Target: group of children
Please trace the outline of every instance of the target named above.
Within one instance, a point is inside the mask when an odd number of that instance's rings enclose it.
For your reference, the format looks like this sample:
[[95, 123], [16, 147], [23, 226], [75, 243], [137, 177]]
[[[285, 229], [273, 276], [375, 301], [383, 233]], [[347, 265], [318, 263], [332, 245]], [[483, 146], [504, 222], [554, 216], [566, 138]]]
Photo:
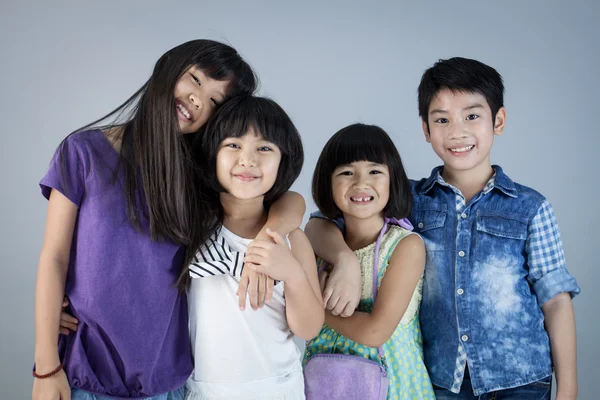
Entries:
[[[571, 298], [580, 292], [575, 280], [567, 271], [556, 221], [550, 203], [539, 193], [513, 181], [489, 159], [494, 137], [503, 133], [506, 121], [503, 80], [493, 67], [463, 57], [439, 61], [424, 73], [417, 92], [424, 137], [444, 163], [421, 181], [408, 180], [395, 145], [385, 131], [375, 125], [355, 124], [341, 129], [326, 143], [313, 174], [312, 193], [319, 210], [307, 224], [306, 235], [299, 227], [306, 207], [301, 196], [288, 190], [301, 171], [304, 153], [299, 133], [285, 111], [272, 100], [256, 96], [256, 75], [234, 48], [211, 40], [193, 40], [170, 50], [159, 59], [149, 80], [120, 108], [65, 138], [40, 184], [49, 206], [36, 288], [36, 337], [33, 400], [136, 398], [156, 400], [305, 399], [310, 378], [302, 370], [319, 354], [349, 354], [381, 364], [388, 379], [387, 399], [549, 399], [553, 370], [559, 399], [577, 398], [575, 322]], [[318, 384], [347, 388], [350, 384], [328, 376]], [[307, 341], [304, 359], [293, 340], [295, 335]], [[308, 399], [325, 398], [310, 392]]]

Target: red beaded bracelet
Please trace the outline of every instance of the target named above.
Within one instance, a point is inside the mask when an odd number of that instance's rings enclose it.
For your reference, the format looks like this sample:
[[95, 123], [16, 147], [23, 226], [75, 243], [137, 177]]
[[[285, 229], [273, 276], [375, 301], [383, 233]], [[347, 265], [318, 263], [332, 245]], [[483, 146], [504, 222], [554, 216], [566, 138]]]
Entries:
[[37, 374], [34, 367], [33, 372], [32, 370], [33, 377], [40, 379], [42, 379], [50, 377], [58, 373], [63, 367], [63, 366], [61, 363], [58, 367], [49, 373], [41, 375]]

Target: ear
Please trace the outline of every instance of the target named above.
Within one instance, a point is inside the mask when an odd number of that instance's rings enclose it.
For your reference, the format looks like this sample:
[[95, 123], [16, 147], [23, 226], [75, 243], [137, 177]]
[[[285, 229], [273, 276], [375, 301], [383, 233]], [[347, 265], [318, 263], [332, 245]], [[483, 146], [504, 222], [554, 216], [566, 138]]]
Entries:
[[498, 111], [495, 118], [494, 125], [494, 135], [501, 136], [504, 131], [506, 124], [506, 109], [502, 106]]
[[429, 129], [428, 123], [424, 120], [422, 118], [422, 129], [425, 136], [426, 141], [429, 143], [431, 143], [431, 141]]

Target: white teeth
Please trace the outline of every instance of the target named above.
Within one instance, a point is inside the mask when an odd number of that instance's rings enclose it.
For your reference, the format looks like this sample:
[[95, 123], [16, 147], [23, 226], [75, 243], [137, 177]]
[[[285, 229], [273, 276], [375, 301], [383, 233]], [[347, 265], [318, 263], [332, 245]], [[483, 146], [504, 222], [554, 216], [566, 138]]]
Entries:
[[187, 118], [190, 119], [191, 117], [187, 110], [181, 104], [177, 104], [177, 107], [180, 112]]
[[450, 150], [454, 152], [465, 152], [471, 150], [474, 146], [475, 145], [472, 145], [468, 146], [459, 148], [455, 148], [451, 149]]
[[372, 200], [374, 198], [370, 196], [368, 197], [351, 197], [351, 200], [355, 202], [367, 202]]

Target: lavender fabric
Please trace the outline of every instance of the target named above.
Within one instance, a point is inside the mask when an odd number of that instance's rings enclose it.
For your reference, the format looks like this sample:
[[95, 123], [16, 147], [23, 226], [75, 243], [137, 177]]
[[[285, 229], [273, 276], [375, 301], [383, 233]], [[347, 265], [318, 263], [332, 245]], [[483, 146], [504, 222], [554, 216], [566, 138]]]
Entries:
[[[78, 207], [78, 217], [73, 236], [71, 253], [65, 291], [71, 302], [71, 312], [79, 321], [78, 331], [59, 338], [59, 350], [71, 386], [100, 395], [121, 398], [145, 398], [175, 390], [183, 386], [193, 369], [187, 322], [187, 303], [184, 295], [178, 292], [174, 284], [182, 267], [184, 248], [169, 241], [151, 241], [146, 232], [148, 221], [142, 218], [142, 232], [136, 231], [127, 218], [127, 205], [123, 187], [123, 171], [119, 170], [117, 183], [113, 183], [113, 176], [118, 160], [118, 155], [100, 130], [77, 133], [70, 137], [61, 145], [66, 160], [62, 173], [57, 151], [46, 174], [40, 183], [43, 195], [48, 199], [52, 189], [61, 192]], [[140, 194], [140, 204], [146, 204]]]
[[305, 382], [305, 392], [307, 400], [382, 400], [387, 398], [388, 382], [387, 374], [383, 366], [379, 363], [356, 356], [340, 354], [319, 354], [312, 357], [305, 366], [304, 374]]

